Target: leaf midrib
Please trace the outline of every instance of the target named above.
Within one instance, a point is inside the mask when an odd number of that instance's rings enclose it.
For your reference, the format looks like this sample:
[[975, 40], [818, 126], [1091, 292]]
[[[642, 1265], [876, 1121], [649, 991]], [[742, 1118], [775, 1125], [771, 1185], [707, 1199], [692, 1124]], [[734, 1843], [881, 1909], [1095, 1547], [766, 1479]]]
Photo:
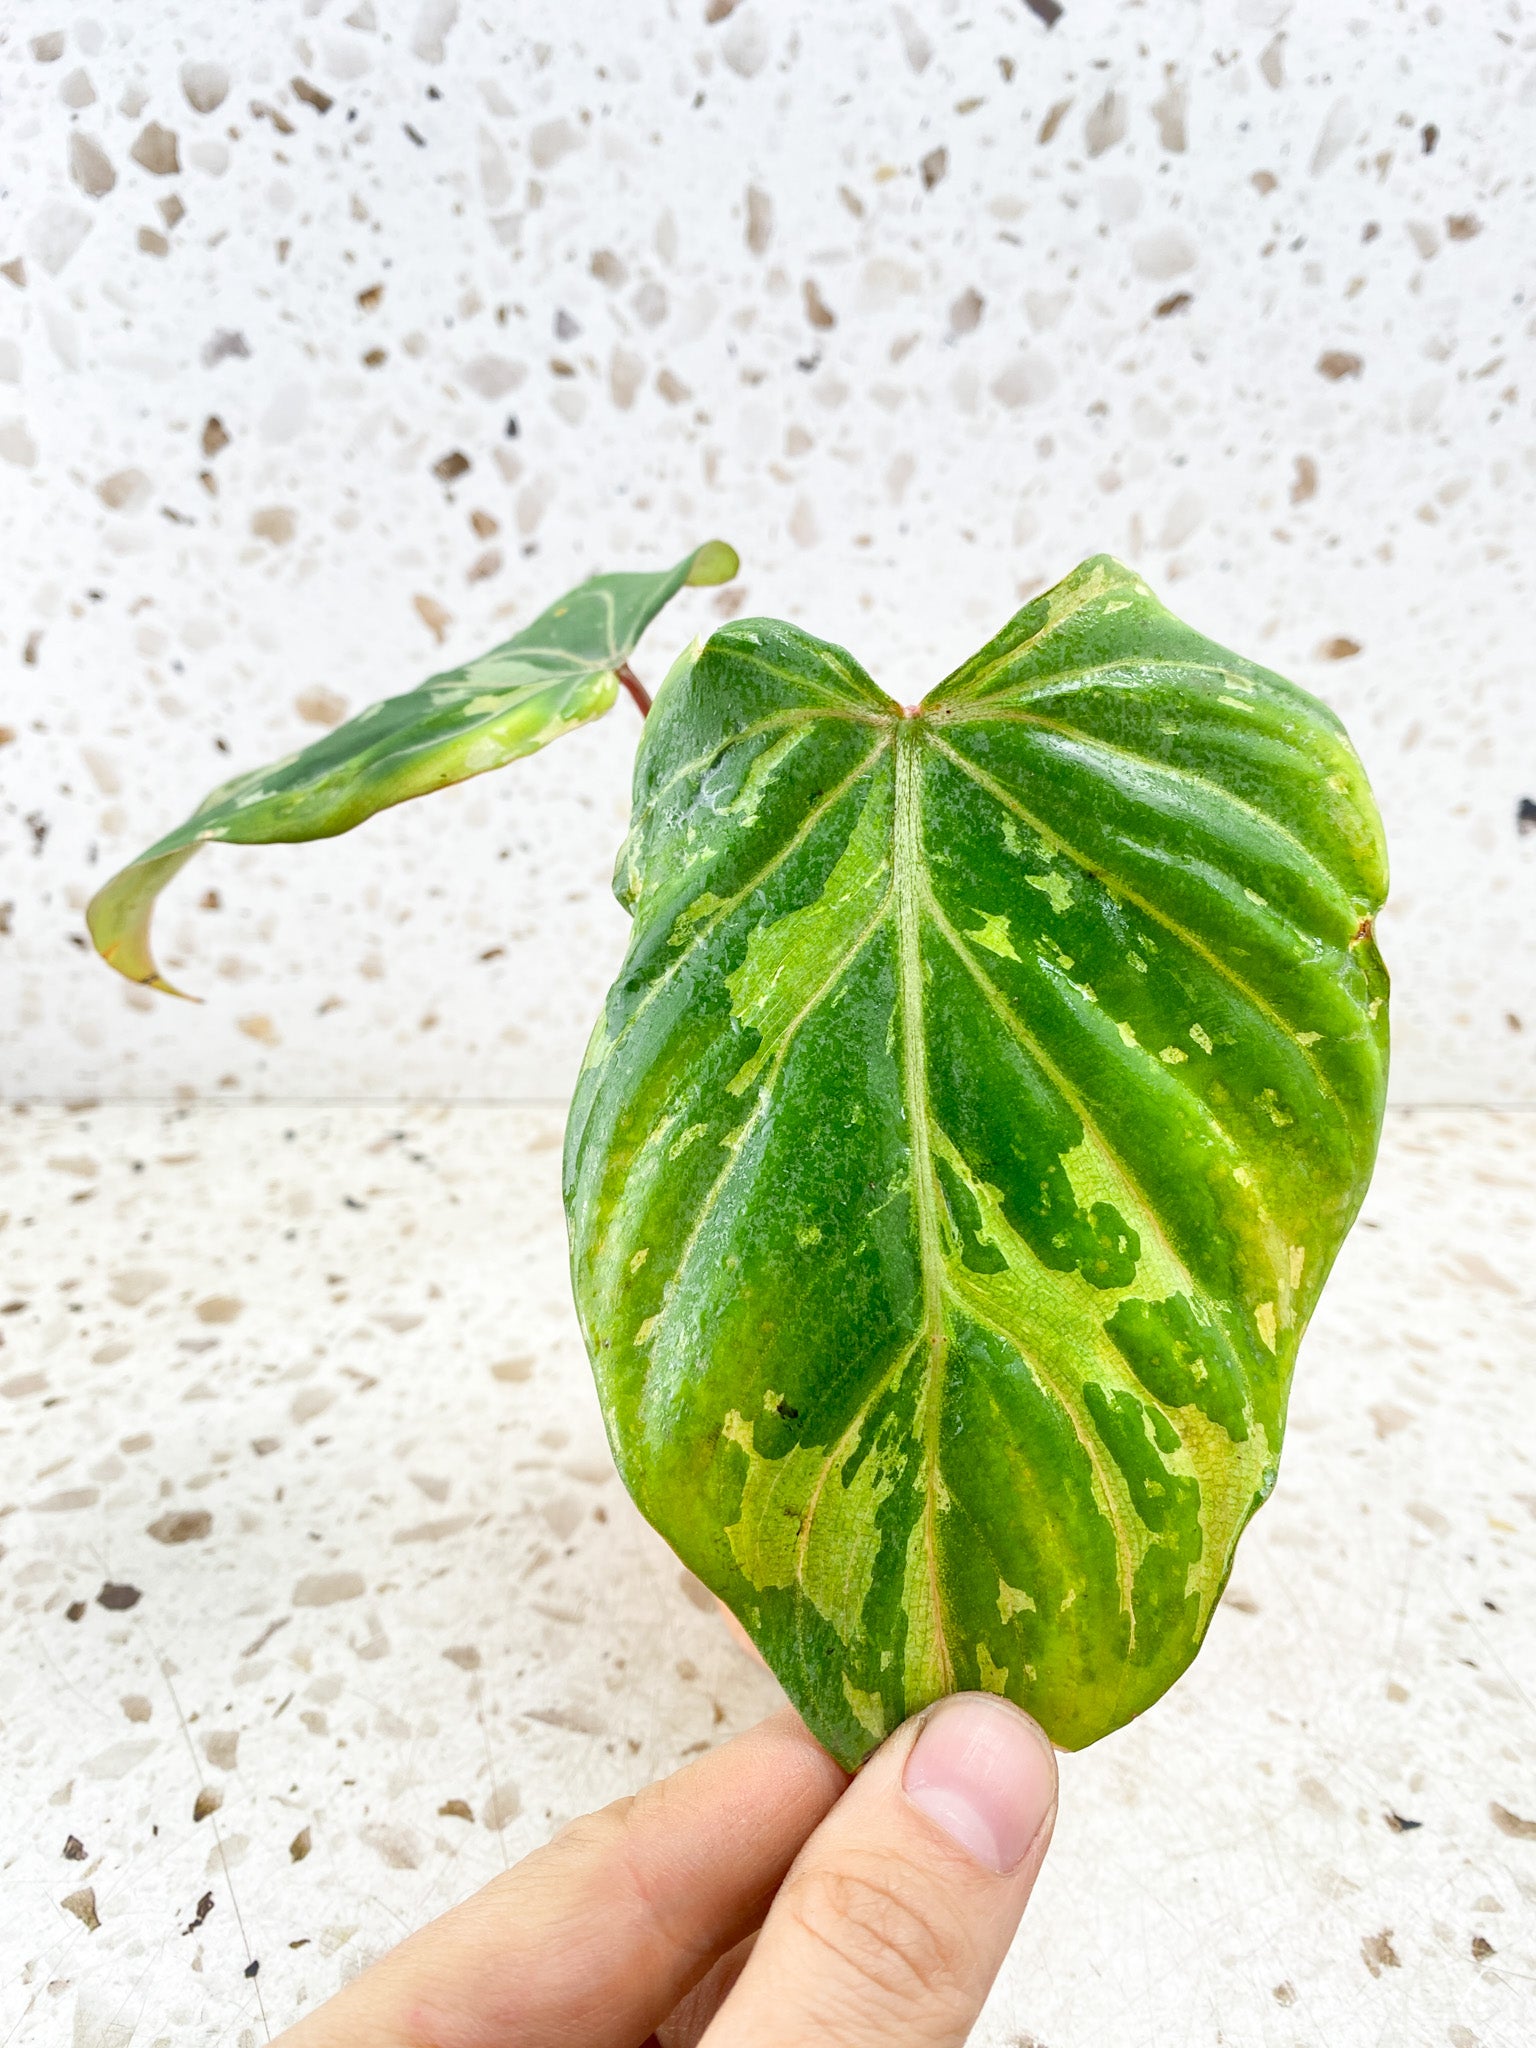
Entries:
[[922, 811], [919, 760], [923, 737], [916, 720], [904, 720], [896, 729], [896, 765], [892, 850], [902, 1041], [914, 1212], [918, 1235], [924, 1307], [924, 1331], [931, 1355], [924, 1378], [919, 1419], [923, 1446], [923, 1536], [930, 1582], [935, 1648], [946, 1691], [953, 1687], [953, 1665], [944, 1625], [942, 1595], [937, 1559], [937, 1456], [947, 1339], [944, 1311], [944, 1268], [931, 1149], [926, 1037], [923, 1020], [920, 891], [923, 869]]

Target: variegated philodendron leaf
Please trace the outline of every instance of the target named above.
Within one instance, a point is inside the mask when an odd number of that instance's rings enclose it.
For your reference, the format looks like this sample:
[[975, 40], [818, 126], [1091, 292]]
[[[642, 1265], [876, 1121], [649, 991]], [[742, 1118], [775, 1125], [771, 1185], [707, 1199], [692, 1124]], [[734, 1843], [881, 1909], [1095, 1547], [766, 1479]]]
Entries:
[[1026, 1706], [1064, 1747], [1087, 1744], [1155, 1701], [1195, 1656], [1247, 1520], [1273, 1487], [1296, 1345], [1369, 1180], [1381, 1119], [1387, 1059], [1386, 979], [1371, 930], [1387, 882], [1381, 830], [1363, 771], [1336, 719], [1316, 699], [1181, 625], [1130, 570], [1098, 557], [1036, 602], [906, 716], [841, 649], [775, 621], [734, 622], [686, 654], [665, 682], [639, 748], [634, 819], [616, 884], [635, 921], [629, 953], [590, 1048], [568, 1129], [566, 1176], [576, 1295], [620, 1467], [643, 1512], [741, 1619], [818, 1737], [850, 1766], [905, 1716], [952, 1688], [993, 1688]]
[[668, 571], [598, 575], [575, 588], [520, 633], [477, 659], [363, 711], [313, 744], [274, 765], [235, 777], [208, 794], [191, 817], [106, 883], [87, 906], [87, 925], [101, 957], [131, 980], [180, 995], [158, 972], [150, 947], [149, 924], [158, 895], [202, 843], [211, 840], [248, 844], [314, 840], [346, 832], [384, 808], [496, 769], [603, 715], [615, 701], [619, 671], [658, 612], [684, 586], [728, 581], [739, 569], [735, 551], [712, 540]]

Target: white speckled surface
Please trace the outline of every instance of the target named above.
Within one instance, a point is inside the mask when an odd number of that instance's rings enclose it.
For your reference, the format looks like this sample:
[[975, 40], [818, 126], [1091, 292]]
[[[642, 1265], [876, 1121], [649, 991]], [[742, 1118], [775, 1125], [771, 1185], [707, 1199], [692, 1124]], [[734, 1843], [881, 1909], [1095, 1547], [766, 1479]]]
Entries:
[[14, 974], [22, 1023], [7, 1083], [36, 1095], [563, 1096], [623, 941], [607, 882], [626, 807], [631, 707], [550, 755], [318, 847], [204, 854], [173, 889], [162, 922], [169, 965], [212, 1001], [202, 1016], [117, 987], [71, 950], [89, 890], [228, 774], [314, 739], [323, 720], [479, 651], [592, 567], [671, 560], [714, 531], [743, 553], [740, 585], [682, 599], [651, 633], [638, 665], [648, 679], [723, 605], [788, 615], [849, 645], [896, 695], [915, 698], [1034, 592], [1101, 547], [1125, 555], [1200, 628], [1322, 691], [1348, 721], [1382, 798], [1397, 877], [1382, 943], [1397, 980], [1395, 1086], [1403, 1102], [1536, 1097], [1536, 948], [1509, 943], [1536, 879], [1536, 833], [1516, 829], [1519, 799], [1536, 799], [1536, 694], [1528, 681], [1532, 588], [1536, 37], [1527, 6], [1071, 0], [1051, 30], [1020, 0], [851, 5], [683, 0], [478, 7], [441, 0], [269, 0], [260, 8], [139, 0], [79, 17], [25, 0], [0, 29], [0, 490], [7, 559], [0, 587], [0, 859], [0, 966]]
[[[252, 2048], [362, 1964], [585, 1807], [636, 1786], [766, 1712], [777, 1690], [685, 1592], [676, 1563], [636, 1518], [612, 1472], [566, 1286], [557, 1174], [560, 1107], [220, 1108], [8, 1112], [0, 1129], [0, 1719], [7, 1767], [0, 1802], [0, 2040], [20, 2048]], [[1536, 1463], [1530, 1444], [1536, 1126], [1522, 1113], [1393, 1113], [1378, 1178], [1304, 1349], [1279, 1488], [1248, 1534], [1205, 1652], [1171, 1695], [1137, 1724], [1063, 1765], [1063, 1820], [1035, 1905], [975, 2039], [986, 2048], [1207, 2044], [1238, 2048], [1521, 2048], [1536, 1961]], [[90, 1890], [94, 1932], [62, 1902]], [[132, 1605], [102, 1605], [105, 1586], [138, 1590]], [[200, 1788], [223, 1802], [196, 1820]]]

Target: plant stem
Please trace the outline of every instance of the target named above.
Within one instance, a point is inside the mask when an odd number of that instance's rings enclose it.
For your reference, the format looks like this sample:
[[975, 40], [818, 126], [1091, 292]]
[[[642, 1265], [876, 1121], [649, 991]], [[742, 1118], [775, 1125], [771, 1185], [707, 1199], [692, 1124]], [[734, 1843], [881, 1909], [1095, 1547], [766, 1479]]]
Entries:
[[643, 718], [647, 715], [651, 707], [652, 699], [643, 685], [635, 675], [627, 662], [623, 662], [615, 672], [619, 681], [635, 701]]

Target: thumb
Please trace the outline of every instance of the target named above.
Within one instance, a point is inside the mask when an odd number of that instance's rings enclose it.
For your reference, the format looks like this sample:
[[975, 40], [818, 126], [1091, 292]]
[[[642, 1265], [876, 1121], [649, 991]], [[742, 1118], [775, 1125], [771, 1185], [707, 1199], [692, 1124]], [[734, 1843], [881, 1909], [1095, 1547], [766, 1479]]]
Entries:
[[876, 1753], [804, 1847], [780, 1888], [746, 1968], [703, 2039], [708, 2048], [891, 2048], [894, 2043], [950, 2048], [966, 2041], [1022, 1916], [1055, 1822], [1057, 1780], [1053, 1750], [1036, 1724], [1001, 1697], [976, 1693], [948, 1698], [902, 1728]]

